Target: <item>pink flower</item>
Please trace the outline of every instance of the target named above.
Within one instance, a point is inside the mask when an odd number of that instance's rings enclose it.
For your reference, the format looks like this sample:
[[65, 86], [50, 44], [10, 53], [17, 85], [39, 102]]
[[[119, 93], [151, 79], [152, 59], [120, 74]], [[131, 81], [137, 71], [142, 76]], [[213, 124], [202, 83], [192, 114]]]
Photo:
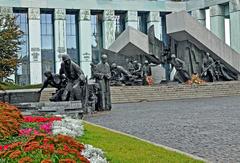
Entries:
[[32, 128], [26, 128], [28, 129], [23, 129], [19, 130], [19, 136], [26, 136], [30, 135], [33, 130]]
[[39, 134], [39, 132], [38, 131], [34, 129], [33, 131], [34, 135]]
[[41, 125], [40, 126], [40, 130], [44, 131], [46, 133], [50, 134], [52, 130], [52, 122], [47, 122], [49, 123], [45, 123]]
[[3, 149], [6, 150], [8, 149], [8, 145], [4, 145]]

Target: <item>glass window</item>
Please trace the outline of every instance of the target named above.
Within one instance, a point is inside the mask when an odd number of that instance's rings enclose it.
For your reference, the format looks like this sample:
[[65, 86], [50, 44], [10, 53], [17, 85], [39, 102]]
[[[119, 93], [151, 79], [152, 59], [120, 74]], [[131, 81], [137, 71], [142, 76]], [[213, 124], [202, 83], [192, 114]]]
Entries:
[[125, 29], [125, 20], [126, 14], [117, 14], [115, 15], [116, 19], [116, 25], [115, 38], [117, 38]]
[[54, 46], [54, 37], [53, 32], [54, 34], [53, 27], [53, 14], [51, 13], [45, 12], [41, 12], [40, 22], [41, 24], [41, 48], [42, 66], [42, 73], [43, 79], [45, 78], [43, 74], [44, 72], [48, 71], [55, 72], [55, 62]]
[[139, 30], [144, 33], [147, 34], [147, 14], [145, 13], [138, 13], [138, 30]]
[[70, 56], [73, 61], [78, 64], [80, 63], [78, 45], [79, 36], [78, 33], [78, 23], [77, 19], [78, 15], [74, 13], [67, 13], [66, 16], [66, 28], [67, 34], [66, 32], [67, 46], [67, 52]]
[[24, 32], [22, 38], [20, 39], [24, 42], [23, 43], [19, 52], [18, 51], [18, 55], [21, 60], [21, 61], [18, 67], [15, 75], [16, 81], [17, 84], [22, 85], [30, 84], [30, 64], [29, 53], [29, 49], [28, 30], [28, 23], [27, 14], [27, 10], [20, 10], [16, 9], [15, 11], [14, 9], [14, 15], [16, 18], [16, 23], [23, 32]]
[[98, 14], [92, 14], [91, 17], [91, 22], [92, 38], [92, 62], [96, 64], [99, 63], [101, 54], [101, 48], [103, 47], [102, 43], [103, 45], [102, 36], [102, 14], [96, 13]]

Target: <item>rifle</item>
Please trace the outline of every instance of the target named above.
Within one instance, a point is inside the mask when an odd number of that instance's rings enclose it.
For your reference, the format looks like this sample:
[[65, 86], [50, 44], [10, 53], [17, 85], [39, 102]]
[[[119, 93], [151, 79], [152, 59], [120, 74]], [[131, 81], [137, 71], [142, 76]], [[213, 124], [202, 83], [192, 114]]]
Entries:
[[213, 66], [216, 62], [216, 61], [212, 63], [206, 68], [205, 69], [200, 75], [201, 78], [205, 72], [211, 67], [212, 67], [212, 64]]

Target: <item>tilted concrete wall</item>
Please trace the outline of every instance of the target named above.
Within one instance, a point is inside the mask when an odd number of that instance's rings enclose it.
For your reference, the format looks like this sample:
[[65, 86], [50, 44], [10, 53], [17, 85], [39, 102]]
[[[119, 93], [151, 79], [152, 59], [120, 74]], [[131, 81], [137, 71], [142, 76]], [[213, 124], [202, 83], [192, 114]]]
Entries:
[[223, 63], [234, 72], [239, 74], [240, 70], [240, 54], [227, 45], [224, 41], [220, 39], [214, 34], [202, 25], [185, 11], [180, 11], [182, 12], [178, 12], [167, 15], [167, 33], [173, 38], [178, 41], [182, 41], [187, 40], [191, 42], [197, 46], [200, 49], [210, 53], [213, 57], [213, 58], [217, 60], [220, 59], [222, 63]]

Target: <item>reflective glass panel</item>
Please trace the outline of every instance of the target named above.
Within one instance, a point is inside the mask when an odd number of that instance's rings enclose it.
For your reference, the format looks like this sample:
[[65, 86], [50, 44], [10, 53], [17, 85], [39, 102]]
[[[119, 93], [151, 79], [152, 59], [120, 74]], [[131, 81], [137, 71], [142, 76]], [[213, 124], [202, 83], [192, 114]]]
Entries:
[[41, 27], [41, 48], [42, 66], [42, 73], [43, 79], [45, 78], [43, 74], [44, 72], [48, 71], [55, 72], [55, 66], [54, 42], [54, 37], [53, 32], [54, 34], [53, 27], [53, 15], [54, 14], [45, 12], [47, 13], [42, 12], [41, 15], [40, 19]]
[[92, 38], [92, 62], [96, 64], [99, 63], [101, 54], [101, 51], [100, 51], [103, 46], [102, 43], [103, 43], [102, 38], [103, 40], [102, 35], [102, 14], [96, 13], [98, 14], [92, 14], [91, 17], [91, 22]]
[[116, 14], [115, 16], [116, 20], [116, 24], [115, 37], [116, 39], [125, 29], [125, 19], [126, 15], [124, 14]]
[[66, 14], [66, 28], [67, 48], [67, 52], [75, 63], [79, 64], [79, 58], [78, 41], [78, 34], [77, 30], [78, 28], [77, 19], [77, 15], [73, 13], [74, 14]]
[[146, 34], [147, 34], [147, 14], [145, 13], [138, 13], [138, 30]]
[[16, 18], [16, 23], [23, 32], [24, 32], [22, 37], [21, 40], [23, 43], [19, 52], [18, 51], [18, 55], [21, 60], [21, 61], [17, 69], [15, 76], [16, 83], [20, 85], [25, 85], [30, 84], [30, 66], [29, 53], [29, 49], [28, 30], [28, 25], [27, 10], [14, 10], [14, 15]]

